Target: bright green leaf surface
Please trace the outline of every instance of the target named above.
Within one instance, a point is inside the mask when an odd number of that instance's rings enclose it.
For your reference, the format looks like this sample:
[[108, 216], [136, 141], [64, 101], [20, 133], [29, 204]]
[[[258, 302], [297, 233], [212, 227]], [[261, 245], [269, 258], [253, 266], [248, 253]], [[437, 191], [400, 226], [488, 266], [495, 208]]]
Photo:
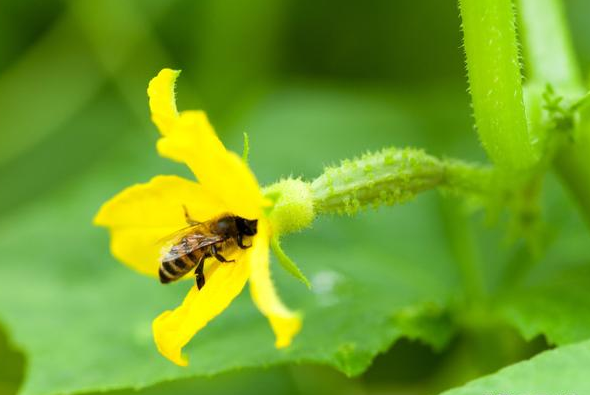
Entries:
[[[27, 376], [21, 393], [31, 395], [65, 393], [143, 386], [184, 377], [209, 375], [234, 369], [287, 362], [328, 364], [348, 374], [357, 374], [366, 369], [376, 354], [386, 349], [404, 333], [442, 347], [453, 332], [443, 310], [457, 291], [457, 275], [444, 235], [435, 193], [423, 196], [408, 205], [361, 214], [354, 221], [348, 218], [326, 218], [317, 222], [312, 230], [284, 239], [283, 248], [297, 261], [312, 283], [311, 292], [274, 265], [273, 274], [287, 305], [304, 311], [304, 329], [287, 350], [275, 350], [272, 332], [265, 318], [254, 308], [246, 290], [223, 314], [195, 337], [186, 349], [192, 363], [185, 369], [174, 366], [158, 354], [151, 338], [151, 320], [162, 311], [178, 305], [192, 283], [188, 282], [165, 287], [151, 279], [135, 274], [109, 256], [106, 231], [91, 226], [91, 219], [101, 203], [125, 186], [146, 180], [160, 171], [169, 173], [178, 167], [156, 158], [152, 134], [129, 133], [125, 138], [113, 139], [111, 148], [87, 170], [81, 170], [60, 187], [16, 211], [3, 216], [0, 226], [0, 248], [3, 252], [0, 277], [6, 279], [0, 290], [0, 316], [13, 340], [27, 355]], [[318, 174], [324, 162], [355, 154], [361, 149], [394, 144], [420, 143], [419, 126], [411, 115], [386, 108], [395, 108], [395, 103], [369, 97], [356, 101], [344, 93], [293, 92], [269, 99], [246, 121], [251, 137], [251, 163], [264, 183], [299, 170], [308, 177]], [[89, 124], [71, 124], [73, 130], [91, 130]], [[341, 134], [355, 137], [333, 146]], [[239, 152], [240, 135], [235, 132], [235, 147]], [[92, 151], [92, 140], [81, 147]]]
[[[557, 180], [550, 178], [547, 183], [547, 189], [552, 192], [545, 198], [547, 230], [551, 235], [543, 243], [546, 248], [540, 261], [536, 263], [518, 286], [499, 292], [499, 310], [502, 317], [517, 328], [525, 338], [530, 340], [539, 335], [545, 335], [549, 343], [559, 345], [590, 339], [590, 319], [587, 312], [590, 308], [590, 297], [587, 286], [590, 282], [590, 249], [590, 236], [582, 218], [572, 213], [573, 205], [567, 201], [563, 193], [555, 193]], [[509, 270], [508, 276], [522, 267], [532, 264], [526, 262], [526, 258], [522, 257]]]
[[590, 341], [581, 343], [545, 352], [528, 361], [519, 363], [501, 370], [497, 373], [474, 381], [460, 388], [445, 392], [444, 395], [508, 394], [585, 394], [590, 392], [590, 377], [587, 372], [590, 365]]
[[[178, 306], [191, 283], [166, 287], [129, 271], [108, 254], [106, 231], [89, 225], [99, 205], [121, 189], [161, 173], [189, 175], [186, 169], [155, 157], [156, 132], [149, 119], [145, 95], [146, 82], [163, 66], [182, 67], [187, 74], [179, 88], [180, 108], [197, 108], [202, 102], [228, 146], [241, 153], [243, 131], [251, 136], [251, 164], [263, 185], [288, 175], [312, 178], [337, 161], [390, 145], [422, 147], [432, 155], [482, 161], [482, 153], [470, 128], [455, 3], [434, 2], [422, 13], [412, 3], [380, 1], [368, 6], [351, 3], [300, 1], [295, 8], [268, 0], [249, 1], [247, 10], [232, 2], [138, 1], [0, 2], [0, 109], [0, 382], [0, 395], [12, 395], [25, 374], [23, 394], [90, 393], [121, 387], [115, 394], [132, 395], [134, 388], [159, 383], [140, 392], [144, 395], [219, 393], [236, 394], [291, 393], [296, 394], [431, 393], [508, 363], [503, 353], [523, 358], [521, 342], [505, 333], [507, 323], [543, 348], [542, 335], [557, 345], [589, 339], [590, 236], [565, 196], [544, 207], [549, 236], [535, 240], [548, 253], [537, 263], [521, 242], [508, 243], [503, 221], [492, 229], [481, 229], [485, 220], [429, 193], [409, 204], [362, 214], [355, 218], [324, 218], [307, 231], [281, 239], [286, 253], [297, 263], [313, 285], [311, 292], [273, 263], [272, 270], [280, 293], [289, 306], [305, 313], [304, 328], [290, 349], [275, 351], [269, 324], [253, 306], [248, 291], [189, 344], [190, 368], [176, 368], [158, 354], [151, 338], [150, 321], [163, 310]], [[518, 27], [528, 67], [526, 81], [549, 79], [559, 88], [570, 83], [573, 55], [565, 33], [565, 15], [572, 23], [577, 53], [586, 71], [589, 53], [587, 0], [565, 1], [569, 12], [563, 15], [558, 0], [462, 0], [469, 70], [477, 124], [487, 151], [496, 163], [524, 168], [531, 158], [527, 148], [512, 4], [519, 4], [526, 23]], [[579, 394], [587, 392], [588, 342], [549, 352], [451, 393]], [[577, 151], [561, 157], [573, 191], [587, 198], [586, 147], [577, 140]], [[458, 331], [453, 322], [463, 320], [462, 291], [473, 305], [483, 299], [482, 315], [467, 316], [469, 326]], [[389, 346], [402, 336], [430, 344], [429, 357], [404, 341]], [[388, 349], [367, 374], [352, 380], [343, 375], [363, 372], [378, 353]], [[295, 79], [297, 87], [265, 96], [278, 83]], [[436, 95], [420, 93], [420, 86], [433, 86], [446, 84]], [[403, 387], [407, 372], [420, 387]], [[377, 84], [373, 91], [364, 86], [367, 80]]]
[[546, 277], [543, 281], [525, 287], [514, 293], [508, 295], [508, 299], [502, 307], [502, 312], [505, 318], [519, 329], [528, 340], [544, 333], [550, 343], [560, 345], [590, 338], [590, 317], [587, 313], [590, 309], [590, 296], [588, 292], [588, 285], [590, 281], [590, 270], [587, 266], [564, 273], [560, 273], [549, 281]]
[[15, 350], [4, 332], [2, 327], [0, 327], [0, 394], [7, 395], [15, 394], [22, 379], [24, 366], [23, 356]]
[[590, 271], [587, 247], [590, 242], [590, 237], [582, 232], [577, 233], [566, 232], [550, 250], [547, 258], [536, 267], [522, 287], [516, 289], [503, 295], [500, 307], [500, 312], [505, 319], [519, 329], [525, 338], [531, 339], [539, 335], [545, 335], [549, 343], [560, 345], [583, 340], [590, 338], [590, 317], [587, 313], [590, 309], [590, 295], [587, 290], [590, 282]]

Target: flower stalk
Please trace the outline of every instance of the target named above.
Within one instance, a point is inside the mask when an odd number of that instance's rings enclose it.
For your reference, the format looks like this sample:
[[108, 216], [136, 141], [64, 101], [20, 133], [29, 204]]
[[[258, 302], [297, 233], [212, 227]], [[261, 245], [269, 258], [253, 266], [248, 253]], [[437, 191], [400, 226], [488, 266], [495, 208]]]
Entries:
[[477, 194], [487, 191], [491, 187], [493, 174], [490, 169], [454, 160], [442, 160], [427, 154], [424, 151], [410, 148], [403, 149], [389, 148], [378, 152], [364, 155], [358, 159], [343, 161], [340, 166], [327, 168], [322, 175], [312, 182], [311, 189], [314, 200], [314, 206], [317, 213], [331, 213], [352, 215], [364, 208], [398, 204], [406, 202], [421, 192], [436, 188], [443, 188], [448, 191], [465, 194]]
[[273, 234], [270, 245], [281, 266], [288, 272], [309, 287], [310, 283], [299, 268], [280, 247], [280, 237], [285, 234], [296, 232], [311, 226], [316, 216], [322, 214], [355, 215], [359, 210], [369, 207], [376, 208], [383, 205], [392, 205], [406, 202], [421, 192], [437, 188], [452, 194], [488, 196], [502, 191], [491, 168], [470, 164], [456, 160], [442, 160], [427, 154], [421, 150], [409, 148], [404, 149], [388, 148], [375, 153], [367, 153], [359, 158], [343, 161], [339, 166], [326, 168], [323, 174], [311, 182], [306, 182], [299, 179], [285, 179], [264, 188], [264, 195], [272, 203], [266, 212]]
[[491, 168], [472, 164], [456, 160], [443, 160], [427, 154], [421, 150], [409, 148], [402, 149], [388, 148], [375, 153], [368, 153], [358, 158], [342, 161], [339, 166], [326, 168], [323, 174], [311, 182], [305, 182], [299, 179], [289, 179], [283, 180], [264, 189], [265, 196], [274, 202], [268, 214], [274, 234], [281, 235], [298, 231], [310, 226], [317, 215], [324, 214], [354, 215], [360, 210], [370, 207], [375, 208], [385, 205], [389, 206], [406, 202], [421, 192], [438, 188], [448, 193], [464, 195], [487, 195], [501, 189]]

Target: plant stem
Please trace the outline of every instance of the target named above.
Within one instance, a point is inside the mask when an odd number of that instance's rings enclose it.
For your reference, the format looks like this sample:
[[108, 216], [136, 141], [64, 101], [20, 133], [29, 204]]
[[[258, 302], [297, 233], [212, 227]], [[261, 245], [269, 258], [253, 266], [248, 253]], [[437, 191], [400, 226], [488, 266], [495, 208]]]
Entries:
[[534, 150], [528, 133], [523, 96], [521, 71], [514, 19], [514, 12], [511, 0], [459, 0], [464, 36], [464, 43], [470, 87], [477, 128], [482, 143], [493, 162], [501, 168], [511, 171], [530, 169], [537, 161], [537, 155]]
[[[519, 6], [522, 22], [527, 63], [531, 77], [531, 83], [543, 86], [549, 83], [561, 94], [567, 94], [580, 95], [585, 91], [572, 47], [570, 36], [565, 21], [563, 6], [560, 0], [519, 0]], [[586, 220], [590, 225], [590, 156], [590, 124], [586, 122], [579, 125], [576, 141], [563, 146], [557, 154], [554, 163], [555, 168], [565, 186], [569, 189], [577, 201]]]
[[555, 168], [562, 181], [576, 199], [588, 226], [590, 226], [590, 165], [589, 161], [590, 155], [590, 139], [587, 133], [574, 144], [561, 150], [556, 157], [554, 162]]
[[441, 210], [450, 247], [462, 277], [466, 305], [472, 308], [480, 303], [483, 298], [485, 293], [484, 286], [484, 282], [481, 269], [482, 263], [471, 226], [464, 205], [454, 199], [445, 199], [441, 201]]
[[550, 83], [558, 90], [566, 88], [579, 89], [582, 85], [580, 73], [567, 27], [563, 7], [560, 0], [518, 0], [519, 14], [522, 26], [521, 35], [524, 43], [526, 68], [529, 73], [529, 80], [545, 84]]
[[453, 160], [441, 160], [415, 149], [400, 149], [390, 148], [352, 160], [343, 161], [340, 166], [329, 168], [311, 184], [311, 191], [314, 201], [314, 208], [317, 214], [323, 213], [354, 214], [359, 210], [368, 206], [392, 205], [405, 202], [414, 197], [417, 193], [439, 187], [456, 193], [479, 194], [489, 192], [493, 184], [493, 174], [490, 169]]

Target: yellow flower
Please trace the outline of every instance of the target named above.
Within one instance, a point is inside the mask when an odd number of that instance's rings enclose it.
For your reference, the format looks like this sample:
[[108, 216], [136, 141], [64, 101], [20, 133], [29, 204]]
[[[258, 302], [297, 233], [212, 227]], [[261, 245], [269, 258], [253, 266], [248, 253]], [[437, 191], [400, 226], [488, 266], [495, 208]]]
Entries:
[[214, 259], [208, 259], [205, 268], [206, 283], [200, 291], [194, 284], [180, 306], [171, 311], [166, 311], [153, 321], [153, 334], [158, 350], [177, 365], [186, 366], [189, 362], [182, 354], [182, 349], [198, 331], [227, 307], [249, 280], [252, 299], [261, 312], [268, 318], [276, 337], [275, 346], [279, 348], [288, 346], [301, 327], [300, 316], [284, 306], [277, 295], [270, 276], [269, 265], [269, 243], [272, 231], [263, 211], [266, 201], [252, 172], [239, 156], [225, 149], [202, 111], [186, 111], [178, 113], [175, 102], [174, 85], [179, 72], [164, 68], [149, 84], [148, 93], [152, 119], [162, 134], [157, 144], [158, 151], [163, 156], [186, 164], [197, 178], [197, 182], [170, 175], [155, 177], [147, 183], [129, 187], [104, 204], [94, 219], [95, 224], [109, 228], [111, 236], [111, 251], [116, 258], [141, 273], [157, 277], [161, 252], [158, 240], [186, 226], [183, 205], [193, 218], [199, 221], [206, 221], [226, 213], [258, 221], [258, 232], [252, 239], [252, 247], [245, 250], [237, 249], [228, 257], [236, 261], [232, 263], [221, 263]]

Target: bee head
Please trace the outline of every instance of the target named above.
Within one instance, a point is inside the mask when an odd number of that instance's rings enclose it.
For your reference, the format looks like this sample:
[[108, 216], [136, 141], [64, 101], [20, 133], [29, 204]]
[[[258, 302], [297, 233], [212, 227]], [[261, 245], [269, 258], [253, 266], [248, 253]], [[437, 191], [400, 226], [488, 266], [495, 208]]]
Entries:
[[257, 231], [257, 220], [250, 220], [240, 217], [236, 217], [236, 224], [239, 232], [244, 235], [248, 236], [252, 236], [256, 235]]

